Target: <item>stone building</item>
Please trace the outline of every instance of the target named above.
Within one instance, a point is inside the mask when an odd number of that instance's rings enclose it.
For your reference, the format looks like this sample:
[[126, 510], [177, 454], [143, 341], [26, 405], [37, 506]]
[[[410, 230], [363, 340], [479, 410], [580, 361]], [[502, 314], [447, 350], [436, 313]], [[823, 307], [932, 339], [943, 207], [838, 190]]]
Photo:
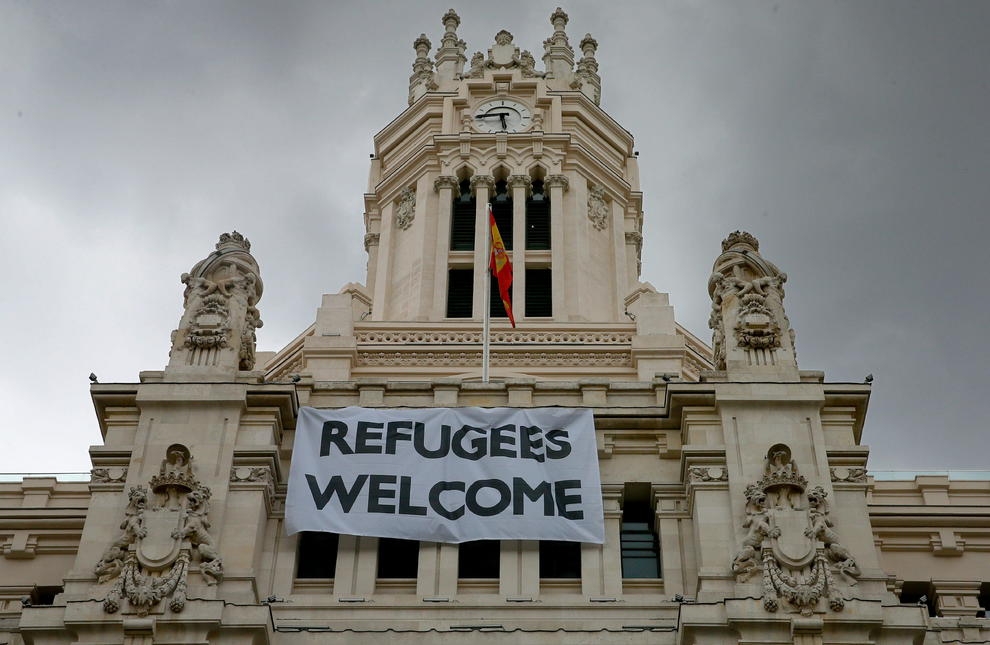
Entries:
[[[183, 305], [165, 370], [142, 372], [137, 383], [91, 385], [104, 443], [91, 448], [92, 480], [76, 483], [38, 476], [0, 485], [0, 643], [378, 643], [385, 639], [421, 643], [916, 643], [990, 643], [990, 625], [983, 616], [990, 590], [990, 483], [923, 475], [908, 481], [876, 481], [866, 472], [868, 451], [860, 444], [871, 385], [827, 382], [823, 372], [800, 369], [783, 298], [786, 279], [749, 233], [732, 232], [713, 253], [711, 347], [678, 325], [665, 294], [639, 279], [643, 200], [632, 135], [599, 108], [601, 86], [594, 37], [571, 45], [564, 11], [555, 10], [540, 59], [499, 30], [490, 46], [470, 56], [449, 10], [436, 51], [425, 34], [416, 39], [408, 107], [376, 135], [365, 204], [367, 280], [323, 297], [314, 321], [279, 352], [256, 352], [263, 283], [248, 240], [237, 232], [222, 235], [214, 250], [182, 276]], [[605, 544], [521, 540], [446, 543], [325, 533], [285, 534], [286, 486], [298, 413], [303, 408], [567, 407], [593, 410], [604, 510]], [[491, 298], [491, 380], [481, 379], [489, 201], [514, 265], [514, 329], [496, 297]]]

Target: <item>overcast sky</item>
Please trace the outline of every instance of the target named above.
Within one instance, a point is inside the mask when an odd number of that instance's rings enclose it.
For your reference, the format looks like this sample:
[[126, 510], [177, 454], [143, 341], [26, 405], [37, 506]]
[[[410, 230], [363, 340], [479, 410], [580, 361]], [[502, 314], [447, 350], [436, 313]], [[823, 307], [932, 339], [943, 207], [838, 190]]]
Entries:
[[[140, 370], [162, 370], [181, 310], [181, 274], [210, 252], [220, 233], [237, 229], [250, 238], [265, 281], [259, 349], [277, 350], [313, 322], [322, 295], [364, 278], [362, 201], [373, 135], [405, 108], [414, 38], [424, 31], [437, 46], [448, 2], [40, 1], [0, 0], [0, 264], [5, 280], [0, 321], [0, 472], [88, 471], [87, 446], [101, 442], [86, 377], [94, 371], [102, 382], [136, 382]], [[990, 233], [990, 7], [988, 1], [674, 1], [566, 3], [572, 45], [590, 31], [598, 41], [603, 108], [637, 138], [646, 213], [643, 278], [670, 295], [679, 323], [708, 341], [706, 282], [724, 235], [739, 228], [758, 236], [763, 254], [789, 275], [785, 306], [797, 334], [800, 367], [825, 370], [827, 380], [861, 382], [868, 372], [876, 376], [863, 442], [871, 446], [870, 468], [987, 468], [990, 294], [984, 261]], [[555, 4], [504, 1], [456, 5], [469, 53], [488, 48], [501, 27], [539, 58]]]

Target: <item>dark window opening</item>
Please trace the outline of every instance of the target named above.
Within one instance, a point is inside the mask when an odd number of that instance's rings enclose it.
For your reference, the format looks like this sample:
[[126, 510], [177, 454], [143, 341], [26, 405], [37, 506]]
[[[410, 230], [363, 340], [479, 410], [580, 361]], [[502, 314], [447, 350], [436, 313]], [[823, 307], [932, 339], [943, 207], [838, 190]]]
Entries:
[[551, 249], [550, 230], [550, 207], [549, 196], [544, 193], [543, 181], [535, 180], [532, 185], [532, 196], [526, 201], [526, 250], [547, 250]]
[[297, 568], [296, 577], [302, 579], [330, 579], [334, 577], [336, 564], [339, 540], [338, 534], [325, 532], [301, 532], [299, 538], [297, 556]]
[[653, 527], [655, 515], [649, 501], [650, 484], [627, 484], [623, 504], [623, 513], [620, 531], [620, 543], [623, 578], [640, 578], [655, 579], [661, 577], [659, 542]]
[[467, 251], [474, 250], [475, 227], [476, 217], [475, 199], [472, 194], [469, 180], [460, 183], [460, 193], [454, 198], [451, 217], [451, 231], [450, 250], [455, 251]]
[[32, 590], [28, 599], [31, 606], [50, 606], [54, 604], [55, 597], [64, 591], [63, 586], [35, 586]]
[[[503, 304], [498, 286], [498, 282], [493, 272], [490, 282], [490, 291], [489, 314], [491, 318], [507, 318], [508, 315]], [[512, 293], [512, 285], [509, 286], [510, 304]]]
[[983, 582], [981, 585], [980, 592], [978, 598], [978, 605], [983, 608], [982, 610], [977, 612], [977, 617], [986, 618], [987, 611], [990, 610], [990, 582]]
[[378, 556], [377, 577], [381, 579], [405, 579], [416, 578], [418, 574], [419, 541], [393, 538], [379, 538], [378, 545]]
[[581, 543], [577, 542], [553, 541], [540, 541], [539, 548], [539, 562], [540, 578], [554, 578], [581, 579]]
[[449, 269], [448, 274], [447, 297], [447, 318], [471, 318], [473, 314], [473, 269]]
[[458, 578], [484, 579], [498, 579], [500, 574], [500, 542], [496, 540], [481, 540], [461, 543], [458, 550]]
[[553, 316], [552, 307], [552, 273], [550, 268], [526, 268], [525, 297], [525, 317], [549, 317]]
[[495, 183], [495, 194], [491, 203], [493, 216], [506, 250], [512, 250], [513, 246], [513, 229], [512, 225], [513, 217], [513, 210], [512, 201], [507, 189], [507, 183], [503, 180]]
[[928, 613], [930, 617], [937, 617], [936, 607], [935, 590], [930, 581], [907, 581], [903, 583], [899, 600], [901, 604], [909, 604], [922, 606], [926, 606]]

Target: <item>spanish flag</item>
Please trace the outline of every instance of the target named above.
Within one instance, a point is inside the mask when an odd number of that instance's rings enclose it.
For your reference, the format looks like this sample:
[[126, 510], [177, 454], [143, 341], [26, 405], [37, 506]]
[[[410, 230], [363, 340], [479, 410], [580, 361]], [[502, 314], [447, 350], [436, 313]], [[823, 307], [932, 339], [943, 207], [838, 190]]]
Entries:
[[509, 288], [512, 283], [512, 267], [506, 252], [504, 244], [497, 227], [490, 203], [488, 203], [488, 212], [491, 243], [490, 269], [497, 281], [500, 295], [506, 313], [513, 328], [515, 325]]

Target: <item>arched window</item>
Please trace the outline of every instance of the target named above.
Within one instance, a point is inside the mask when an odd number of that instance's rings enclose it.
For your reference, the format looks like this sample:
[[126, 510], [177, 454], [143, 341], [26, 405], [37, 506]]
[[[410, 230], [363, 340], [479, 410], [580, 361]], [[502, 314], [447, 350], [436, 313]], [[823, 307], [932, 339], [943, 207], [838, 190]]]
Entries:
[[550, 230], [550, 208], [549, 195], [545, 192], [543, 180], [535, 179], [532, 184], [532, 194], [526, 203], [526, 250], [547, 250], [551, 249]]
[[508, 191], [506, 180], [501, 180], [496, 182], [494, 191], [495, 193], [491, 202], [493, 215], [500, 234], [504, 243], [506, 250], [512, 250], [513, 246], [513, 208], [511, 196]]
[[455, 251], [469, 251], [474, 250], [475, 224], [476, 211], [475, 206], [475, 200], [472, 194], [469, 180], [466, 179], [459, 184], [459, 194], [454, 197], [451, 218], [451, 229], [450, 250]]

